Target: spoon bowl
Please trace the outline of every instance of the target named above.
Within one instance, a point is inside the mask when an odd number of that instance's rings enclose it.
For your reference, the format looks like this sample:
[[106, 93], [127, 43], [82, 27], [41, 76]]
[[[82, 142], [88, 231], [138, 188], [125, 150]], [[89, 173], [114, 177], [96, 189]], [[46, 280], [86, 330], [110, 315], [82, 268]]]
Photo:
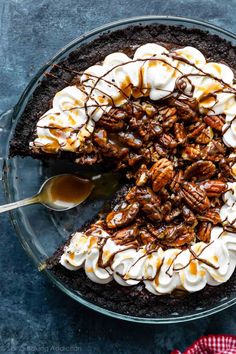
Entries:
[[63, 174], [56, 176], [52, 177], [45, 181], [41, 187], [37, 195], [39, 199], [39, 202], [49, 209], [57, 211], [63, 211], [68, 210], [77, 206], [87, 199], [91, 193], [94, 188], [94, 184], [91, 180], [83, 178], [70, 174]]
[[45, 181], [40, 188], [38, 193], [33, 196], [19, 201], [4, 205], [0, 206], [0, 213], [14, 209], [20, 207], [32, 204], [41, 203], [46, 207], [52, 210], [57, 211], [63, 211], [68, 210], [75, 207], [85, 201], [91, 193], [94, 188], [95, 184], [89, 179], [79, 177], [75, 175], [69, 174], [62, 174], [50, 178]]

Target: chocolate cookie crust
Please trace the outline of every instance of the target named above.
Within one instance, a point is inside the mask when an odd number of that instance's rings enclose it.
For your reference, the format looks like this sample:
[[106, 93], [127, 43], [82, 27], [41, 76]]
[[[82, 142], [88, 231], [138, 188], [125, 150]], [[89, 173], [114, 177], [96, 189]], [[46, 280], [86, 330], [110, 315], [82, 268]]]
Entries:
[[[95, 283], [89, 280], [82, 269], [74, 272], [66, 269], [57, 263], [57, 258], [56, 256], [51, 272], [67, 286], [78, 292], [84, 299], [104, 308], [109, 310], [127, 315], [150, 318], [183, 315], [195, 313], [214, 306], [227, 298], [230, 300], [232, 294], [236, 292], [236, 274], [234, 273], [229, 281], [217, 287], [207, 286], [202, 290], [191, 294], [181, 291], [177, 291], [170, 295], [157, 296], [150, 293], [145, 289], [142, 283], [135, 286], [127, 287], [120, 286], [114, 281], [103, 285]], [[50, 264], [53, 265], [53, 259]]]

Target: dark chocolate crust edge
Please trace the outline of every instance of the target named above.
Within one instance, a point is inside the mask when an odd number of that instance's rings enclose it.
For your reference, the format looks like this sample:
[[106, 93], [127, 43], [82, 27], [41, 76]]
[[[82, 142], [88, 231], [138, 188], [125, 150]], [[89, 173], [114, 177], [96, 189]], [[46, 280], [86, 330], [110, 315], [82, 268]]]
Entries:
[[[100, 37], [86, 45], [83, 45], [71, 53], [68, 58], [60, 63], [70, 69], [78, 71], [82, 71], [99, 61], [103, 60], [106, 55], [116, 51], [123, 51], [131, 55], [130, 47], [151, 42], [162, 44], [169, 48], [184, 46], [193, 46], [200, 50], [208, 60], [227, 63], [231, 68], [235, 69], [236, 57], [236, 48], [230, 43], [216, 35], [209, 34], [198, 29], [189, 29], [179, 26], [153, 25], [143, 26], [131, 26], [125, 29], [119, 30], [101, 35]], [[30, 156], [41, 159], [61, 159], [73, 160], [77, 157], [75, 153], [63, 152], [56, 154], [35, 153], [29, 149], [29, 142], [33, 139], [37, 122], [41, 115], [47, 111], [50, 107], [51, 101], [55, 93], [67, 86], [66, 82], [71, 82], [75, 75], [55, 67], [50, 71], [58, 78], [49, 77], [45, 77], [34, 92], [25, 109], [16, 127], [15, 132], [10, 144], [10, 151], [9, 153], [11, 157], [18, 155], [23, 156]]]
[[88, 279], [83, 269], [76, 271], [69, 271], [59, 264], [55, 264], [51, 270], [54, 276], [61, 281], [68, 287], [76, 291], [84, 299], [106, 309], [127, 315], [145, 318], [167, 317], [184, 316], [194, 314], [207, 310], [221, 304], [223, 301], [230, 300], [236, 292], [236, 276], [235, 272], [229, 281], [221, 285], [213, 287], [207, 285], [203, 290], [191, 294], [178, 291], [170, 295], [162, 295], [158, 296], [152, 294], [147, 291], [142, 283], [131, 287], [124, 287], [120, 286], [114, 281], [103, 285], [95, 283]]

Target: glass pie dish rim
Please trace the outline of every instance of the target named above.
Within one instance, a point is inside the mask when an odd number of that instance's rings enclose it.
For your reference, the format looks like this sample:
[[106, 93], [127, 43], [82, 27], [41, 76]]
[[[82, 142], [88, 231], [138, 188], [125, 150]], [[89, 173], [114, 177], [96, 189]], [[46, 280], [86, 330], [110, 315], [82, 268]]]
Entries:
[[[187, 18], [171, 16], [140, 16], [117, 21], [98, 27], [75, 39], [65, 46], [43, 66], [31, 80], [22, 94], [19, 100], [13, 109], [8, 114], [13, 121], [17, 121], [16, 117], [19, 116], [28, 101], [28, 99], [45, 71], [50, 68], [53, 63], [61, 59], [77, 46], [79, 46], [85, 42], [91, 37], [99, 35], [110, 30], [114, 30], [130, 25], [156, 23], [164, 23], [170, 25], [183, 25], [187, 23], [193, 26], [196, 25], [202, 27], [206, 30], [212, 30], [219, 34], [231, 39], [236, 40], [236, 35], [217, 26], [205, 22]], [[229, 307], [236, 303], [236, 293], [235, 298], [228, 300], [221, 304], [216, 305], [206, 310], [197, 312], [193, 314], [187, 315], [175, 316], [150, 318], [146, 317], [138, 317], [115, 312], [99, 306], [85, 299], [75, 291], [67, 287], [48, 270], [44, 269], [43, 271], [55, 285], [67, 295], [83, 305], [91, 309], [106, 315], [120, 319], [134, 322], [147, 323], [172, 323], [183, 322], [204, 317], [213, 314]], [[23, 247], [33, 260], [38, 267], [40, 263], [38, 257], [28, 245], [24, 238], [24, 233], [19, 226], [16, 218], [14, 217], [15, 213], [11, 212], [11, 220], [14, 226], [17, 235]], [[7, 200], [11, 201], [9, 185], [8, 184], [8, 172], [4, 171], [4, 186]], [[10, 129], [14, 129], [14, 123], [12, 128]]]

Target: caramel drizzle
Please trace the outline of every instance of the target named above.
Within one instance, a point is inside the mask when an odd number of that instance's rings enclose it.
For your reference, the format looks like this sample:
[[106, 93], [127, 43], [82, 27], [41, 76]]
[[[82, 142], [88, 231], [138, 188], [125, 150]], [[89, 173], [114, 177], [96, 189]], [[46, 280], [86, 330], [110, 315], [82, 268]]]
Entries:
[[[170, 264], [165, 273], [171, 278], [172, 276], [173, 275], [169, 274], [169, 272], [172, 266], [180, 254], [184, 251], [186, 250], [184, 249], [183, 249], [176, 255], [175, 256], [172, 260], [171, 264]], [[173, 270], [174, 272], [174, 267]]]
[[[127, 276], [125, 275], [124, 275], [118, 272], [117, 273], [123, 280], [127, 280], [142, 281], [154, 281], [156, 278], [160, 273], [162, 267], [164, 263], [164, 258], [165, 260], [164, 256], [161, 261], [160, 265], [157, 269], [156, 267], [156, 272], [154, 276], [152, 277], [146, 277], [142, 276], [141, 278], [135, 278], [129, 277], [128, 279], [124, 278]], [[129, 267], [129, 272], [130, 270], [133, 266], [132, 264], [130, 268]], [[136, 264], [139, 260], [138, 258], [137, 262], [135, 262]], [[141, 258], [144, 256], [140, 257]]]
[[[193, 257], [194, 258], [191, 258], [187, 264], [182, 267], [176, 268], [173, 267], [173, 271], [177, 271], [177, 272], [187, 268], [190, 264], [192, 261], [197, 260], [202, 263], [203, 263], [212, 268], [217, 270], [218, 268], [219, 270], [219, 266], [216, 266], [214, 265], [210, 262], [204, 259], [200, 258], [199, 257], [207, 247], [208, 247], [215, 241], [212, 241], [209, 243], [204, 247], [203, 248], [198, 255], [190, 248], [192, 247], [188, 247], [189, 252], [190, 252]], [[174, 264], [174, 262], [180, 253], [176, 256], [176, 257], [173, 262]]]

